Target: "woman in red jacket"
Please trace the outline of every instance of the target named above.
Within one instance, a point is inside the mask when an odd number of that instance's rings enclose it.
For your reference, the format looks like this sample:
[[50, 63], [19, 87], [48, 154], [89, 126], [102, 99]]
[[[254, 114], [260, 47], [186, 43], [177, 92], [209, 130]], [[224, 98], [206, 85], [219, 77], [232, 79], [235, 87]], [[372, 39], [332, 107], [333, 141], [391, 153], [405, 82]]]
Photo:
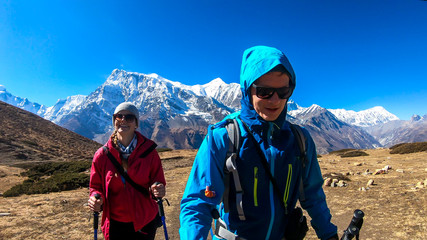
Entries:
[[[139, 120], [139, 113], [136, 107], [132, 103], [124, 102], [117, 106], [114, 112], [113, 118], [113, 122], [115, 130], [108, 141], [104, 146], [124, 169], [130, 178], [137, 184], [148, 190], [150, 194], [144, 194], [136, 189], [121, 175], [107, 155], [105, 148], [101, 148], [95, 153], [91, 169], [90, 180], [90, 196], [88, 203], [91, 210], [99, 212], [103, 211], [101, 224], [103, 233], [106, 239], [154, 239], [157, 227], [159, 227], [158, 206], [152, 196], [159, 198], [165, 197], [165, 179], [159, 155], [155, 149], [156, 144], [137, 131]], [[100, 194], [100, 199], [95, 198], [94, 194]]]

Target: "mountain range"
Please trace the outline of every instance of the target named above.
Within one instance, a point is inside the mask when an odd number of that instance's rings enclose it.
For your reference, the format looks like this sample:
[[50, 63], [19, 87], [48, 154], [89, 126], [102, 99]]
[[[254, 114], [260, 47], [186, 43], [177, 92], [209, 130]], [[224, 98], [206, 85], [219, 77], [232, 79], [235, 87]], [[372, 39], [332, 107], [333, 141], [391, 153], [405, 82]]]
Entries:
[[[198, 148], [205, 135], [208, 125], [220, 121], [228, 114], [239, 110], [241, 94], [240, 86], [236, 83], [227, 84], [218, 78], [206, 84], [191, 86], [168, 80], [156, 74], [144, 74], [115, 69], [103, 84], [87, 96], [79, 95], [71, 96], [66, 99], [60, 100], [53, 106], [49, 107], [34, 103], [25, 98], [17, 97], [8, 92], [4, 86], [0, 86], [0, 100], [38, 115], [72, 131], [101, 143], [105, 142], [113, 131], [112, 120], [112, 114], [116, 106], [121, 102], [128, 101], [134, 103], [140, 111], [140, 132], [157, 142], [158, 146], [176, 149], [191, 148]], [[288, 120], [306, 127], [313, 137], [319, 153], [323, 153], [344, 148], [365, 148], [388, 147], [398, 143], [405, 142], [427, 141], [427, 115], [422, 117], [415, 115], [408, 121], [402, 121], [382, 107], [376, 107], [358, 112], [341, 109], [326, 109], [314, 104], [308, 108], [302, 107], [290, 99], [288, 103]]]

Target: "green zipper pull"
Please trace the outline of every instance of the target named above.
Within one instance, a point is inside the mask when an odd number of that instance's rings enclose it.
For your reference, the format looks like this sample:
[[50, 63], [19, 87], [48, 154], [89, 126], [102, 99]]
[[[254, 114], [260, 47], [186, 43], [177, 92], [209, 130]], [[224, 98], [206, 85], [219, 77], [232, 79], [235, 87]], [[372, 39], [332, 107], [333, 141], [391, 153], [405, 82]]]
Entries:
[[254, 206], [258, 207], [257, 193], [258, 177], [258, 167], [254, 167]]
[[285, 213], [286, 215], [288, 214], [287, 203], [289, 196], [290, 187], [292, 176], [292, 164], [288, 164], [288, 173], [286, 185], [285, 190], [283, 201], [285, 209]]

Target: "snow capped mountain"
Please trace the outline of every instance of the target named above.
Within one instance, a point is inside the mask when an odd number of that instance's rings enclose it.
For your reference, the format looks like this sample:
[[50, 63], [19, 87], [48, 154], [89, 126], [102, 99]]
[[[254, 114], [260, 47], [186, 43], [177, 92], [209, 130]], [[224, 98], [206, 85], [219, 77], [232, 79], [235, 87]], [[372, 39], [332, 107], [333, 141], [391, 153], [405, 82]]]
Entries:
[[[84, 99], [63, 117], [56, 120], [58, 124], [89, 138], [102, 142], [108, 137], [113, 128], [111, 121], [114, 108], [120, 103], [126, 101], [133, 102], [140, 112], [140, 129], [143, 134], [157, 142], [159, 146], [177, 148], [197, 148], [205, 134], [208, 125], [221, 119], [234, 110], [217, 100], [209, 96], [209, 94], [216, 94], [211, 90], [213, 85], [217, 84], [221, 81], [215, 80], [205, 85], [188, 86], [178, 82], [174, 82], [154, 74], [142, 74], [115, 69], [104, 83]], [[186, 138], [180, 142], [175, 139], [183, 139], [178, 135], [183, 133], [188, 134]], [[221, 86], [228, 87], [224, 82]], [[224, 97], [224, 101], [231, 99]]]
[[55, 123], [58, 123], [61, 119], [62, 117], [67, 115], [71, 112], [85, 100], [86, 96], [82, 95], [74, 95], [76, 96], [71, 96], [66, 99], [59, 99], [55, 105], [51, 107], [47, 108], [47, 109], [43, 115], [44, 118], [51, 121]]
[[35, 114], [42, 115], [43, 115], [47, 108], [46, 106], [35, 103], [30, 102], [27, 98], [22, 98], [15, 96], [8, 92], [4, 85], [0, 85], [0, 101], [2, 101], [30, 112]]
[[326, 109], [323, 108], [316, 104], [313, 104], [313, 105], [307, 108], [300, 108], [298, 112], [297, 111], [298, 115], [304, 114], [302, 115], [305, 115], [316, 114], [317, 112], [322, 111], [322, 112], [326, 110]]
[[375, 137], [383, 146], [388, 147], [401, 143], [410, 142], [423, 142], [427, 141], [427, 120], [426, 116], [424, 116], [415, 121], [410, 120], [408, 121], [397, 120], [388, 122], [384, 124], [377, 125], [370, 127], [366, 128], [366, 131]]
[[[102, 143], [106, 141], [113, 131], [112, 120], [112, 114], [116, 106], [122, 102], [127, 101], [134, 103], [140, 112], [140, 131], [146, 136], [154, 140], [161, 147], [166, 147], [178, 149], [187, 148], [198, 148], [205, 136], [208, 125], [220, 121], [227, 115], [240, 109], [241, 90], [239, 84], [235, 83], [227, 84], [219, 78], [213, 80], [207, 84], [191, 86], [169, 80], [155, 74], [144, 74], [115, 69], [103, 84], [87, 96], [80, 95], [72, 96], [59, 101], [53, 106], [48, 108], [13, 95], [7, 92], [5, 87], [0, 86], [0, 100], [37, 114], [65, 128]], [[388, 146], [392, 143], [408, 141], [427, 141], [425, 130], [427, 116], [415, 116], [409, 121], [399, 121], [397, 117], [387, 111], [381, 106], [358, 112], [341, 109], [326, 109], [314, 104], [309, 107], [301, 107], [290, 98], [287, 105], [289, 121], [299, 124], [307, 128], [312, 135], [319, 153], [323, 153], [344, 148], [371, 148], [381, 146]]]
[[[338, 109], [326, 109], [330, 112], [336, 116], [340, 120], [351, 125], [361, 127], [368, 127], [373, 126], [379, 124], [383, 124], [391, 121], [398, 120], [397, 116], [393, 115], [381, 106], [377, 106], [369, 109], [357, 112], [352, 110]], [[294, 117], [304, 112], [309, 111], [318, 111], [321, 107], [315, 104], [308, 108], [301, 107], [299, 106], [291, 100], [288, 103], [288, 114]]]
[[230, 107], [235, 111], [240, 109], [240, 103], [241, 95], [240, 84], [234, 83], [226, 84], [221, 78], [217, 78], [206, 84], [190, 86], [175, 82], [173, 82], [175, 86], [191, 91], [197, 95], [210, 97], [216, 100], [226, 106]]
[[372, 108], [365, 110], [357, 112], [351, 110], [339, 109], [327, 109], [331, 112], [339, 119], [349, 124], [362, 127], [368, 127], [389, 122], [395, 120], [399, 120], [399, 118], [389, 112], [380, 106], [377, 106]]
[[[295, 115], [299, 112], [306, 108], [303, 108], [301, 107], [297, 104], [291, 99], [289, 99], [287, 105], [288, 116], [289, 115]], [[298, 110], [300, 111], [297, 111]]]
[[307, 108], [301, 108], [297, 110], [291, 111], [293, 117], [288, 121], [304, 126], [309, 131], [316, 143], [317, 153], [324, 154], [333, 150], [349, 148], [369, 148], [382, 146], [374, 138], [365, 131], [357, 127], [355, 127], [340, 120], [328, 110], [317, 105], [315, 104]]
[[227, 84], [219, 78], [217, 78], [210, 82], [210, 83], [203, 85], [202, 86], [207, 96], [208, 96], [217, 100], [224, 105], [233, 108], [236, 112], [236, 110], [240, 109], [240, 100], [242, 96], [241, 93], [240, 84], [234, 83]]
[[423, 121], [427, 120], [427, 114], [423, 116], [415, 115], [412, 116], [410, 121], [413, 122]]

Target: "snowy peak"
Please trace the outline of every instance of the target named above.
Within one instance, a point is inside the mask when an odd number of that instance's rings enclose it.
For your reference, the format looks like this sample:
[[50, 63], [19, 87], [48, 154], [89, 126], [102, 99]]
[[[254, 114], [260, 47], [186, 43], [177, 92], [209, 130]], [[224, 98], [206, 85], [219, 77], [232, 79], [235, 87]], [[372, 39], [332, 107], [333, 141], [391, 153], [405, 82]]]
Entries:
[[289, 99], [287, 103], [287, 108], [288, 114], [292, 111], [300, 109], [302, 109], [298, 104], [293, 101], [295, 100]]
[[321, 107], [318, 105], [314, 104], [311, 106], [307, 108], [303, 107], [301, 107], [297, 104], [291, 100], [288, 103], [288, 114], [293, 117], [297, 117], [310, 115], [314, 115], [322, 113], [328, 110], [325, 110], [327, 109]]
[[76, 96], [71, 96], [66, 99], [60, 99], [56, 102], [54, 106], [47, 108], [47, 109], [43, 117], [46, 119], [51, 121], [55, 123], [58, 123], [62, 118], [64, 116], [75, 110], [79, 105], [83, 103], [86, 98], [86, 96], [82, 95], [74, 95]]
[[217, 86], [218, 87], [225, 85], [227, 85], [221, 78], [217, 78], [208, 83], [202, 86], [207, 87], [211, 86], [213, 87]]
[[365, 110], [357, 112], [352, 110], [338, 109], [326, 109], [314, 104], [308, 108], [301, 107], [299, 106], [291, 100], [288, 103], [288, 114], [294, 117], [303, 115], [312, 114], [319, 112], [329, 111], [339, 120], [351, 125], [362, 127], [368, 127], [396, 120], [400, 120], [396, 116], [392, 114], [380, 106], [378, 106]]
[[308, 114], [312, 114], [320, 112], [325, 112], [326, 110], [327, 109], [323, 108], [316, 104], [313, 104], [313, 105], [303, 111], [303, 113]]
[[410, 122], [419, 122], [427, 120], [427, 115], [421, 116], [417, 115], [413, 115], [410, 120]]
[[[112, 130], [111, 115], [117, 105], [122, 102], [126, 101], [134, 103], [140, 113], [141, 132], [146, 136], [156, 141], [160, 146], [176, 148], [191, 148], [198, 147], [204, 135], [208, 125], [220, 120], [233, 111], [227, 104], [211, 97], [207, 94], [210, 84], [191, 86], [168, 80], [156, 74], [141, 74], [115, 69], [104, 83], [88, 96], [82, 100], [82, 104], [75, 104], [73, 109], [64, 117], [59, 119], [58, 124], [78, 133], [101, 142], [105, 141], [105, 135]], [[219, 84], [223, 87], [228, 87], [227, 83], [221, 84], [222, 81], [214, 80], [211, 84]], [[189, 134], [186, 138], [183, 134]]]
[[[240, 100], [241, 96], [240, 85], [236, 83], [226, 84], [222, 79], [217, 78], [206, 84], [202, 85], [195, 85], [191, 86], [169, 80], [162, 77], [156, 74], [144, 74], [129, 72], [122, 70], [115, 69], [104, 84], [100, 87], [99, 91], [104, 96], [96, 101], [98, 104], [103, 99], [113, 99], [126, 100], [136, 98], [138, 97], [134, 94], [139, 94], [140, 103], [144, 100], [148, 99], [169, 97], [174, 102], [179, 105], [179, 108], [185, 108], [182, 102], [177, 99], [177, 95], [181, 95], [185, 98], [196, 97], [206, 97], [211, 98], [217, 101], [225, 107], [229, 107], [237, 111], [240, 107]], [[119, 88], [122, 96], [117, 96], [112, 98], [107, 96], [114, 95], [113, 92], [117, 94]], [[167, 105], [164, 107], [170, 109]]]
[[34, 103], [30, 101], [26, 98], [23, 98], [15, 96], [8, 92], [5, 86], [1, 85], [0, 86], [0, 100], [9, 104], [20, 108], [35, 114], [42, 115], [46, 111], [47, 107], [43, 105], [37, 104], [39, 103]]
[[228, 106], [236, 110], [240, 109], [240, 104], [241, 94], [240, 85], [236, 83], [234, 83], [226, 84], [222, 79], [218, 78], [217, 78], [212, 81], [202, 86], [206, 95], [215, 99], [226, 106]]
[[340, 120], [349, 124], [361, 127], [368, 127], [383, 123], [386, 123], [395, 120], [400, 120], [396, 116], [392, 114], [380, 106], [378, 106], [365, 110], [357, 112], [351, 110], [339, 109], [327, 109], [331, 112]]

